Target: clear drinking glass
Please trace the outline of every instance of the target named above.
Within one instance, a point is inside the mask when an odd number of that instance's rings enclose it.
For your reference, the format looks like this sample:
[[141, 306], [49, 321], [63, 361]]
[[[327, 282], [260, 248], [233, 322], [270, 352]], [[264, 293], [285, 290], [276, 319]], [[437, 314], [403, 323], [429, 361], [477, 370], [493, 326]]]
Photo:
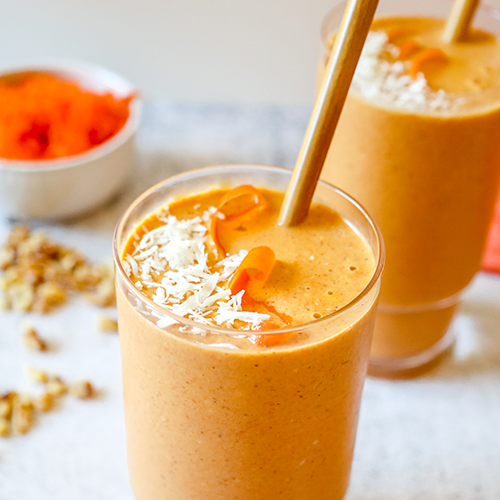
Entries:
[[179, 198], [216, 189], [246, 184], [285, 191], [292, 172], [282, 168], [252, 165], [229, 165], [192, 171], [169, 179], [153, 187], [137, 199], [123, 215], [116, 229], [114, 243], [120, 340], [121, 345], [129, 468], [132, 486], [138, 500], [204, 500], [209, 497], [220, 500], [275, 499], [339, 500], [343, 498], [348, 484], [362, 390], [367, 367], [381, 271], [384, 259], [383, 244], [378, 230], [365, 211], [345, 193], [323, 182], [318, 185], [315, 198], [339, 212], [367, 243], [373, 253], [376, 266], [370, 282], [358, 296], [337, 312], [297, 327], [263, 332], [268, 335], [300, 331], [300, 342], [256, 350], [244, 337], [246, 332], [199, 324], [166, 311], [138, 291], [122, 267], [122, 253], [133, 231], [163, 206]]
[[[450, 325], [463, 291], [479, 269], [498, 189], [500, 174], [500, 85], [489, 89], [460, 94], [447, 94], [458, 106], [442, 111], [414, 111], [368, 100], [351, 89], [341, 116], [323, 171], [322, 178], [346, 191], [363, 204], [380, 226], [386, 246], [387, 255], [373, 340], [369, 373], [377, 376], [401, 376], [429, 365], [449, 348], [455, 338]], [[448, 1], [437, 2], [425, 0], [398, 2], [381, 0], [376, 17], [393, 16], [429, 16], [447, 18], [452, 4]], [[472, 25], [494, 34], [500, 34], [500, 10], [481, 3]], [[324, 50], [320, 67], [320, 79], [328, 53], [328, 36], [336, 31], [344, 8], [344, 3], [335, 8], [326, 18], [321, 30]]]

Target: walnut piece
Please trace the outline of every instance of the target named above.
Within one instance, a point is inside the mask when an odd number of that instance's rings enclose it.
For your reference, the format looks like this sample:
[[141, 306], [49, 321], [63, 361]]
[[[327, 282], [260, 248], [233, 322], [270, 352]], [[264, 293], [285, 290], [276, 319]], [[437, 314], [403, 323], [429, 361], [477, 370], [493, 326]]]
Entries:
[[57, 397], [63, 395], [67, 393], [68, 389], [67, 385], [63, 382], [61, 378], [57, 376], [49, 376], [47, 387], [47, 393]]
[[16, 392], [8, 392], [0, 395], [0, 437], [8, 437], [11, 433], [11, 421], [13, 410], [14, 401], [17, 396]]
[[25, 366], [24, 369], [25, 376], [29, 379], [38, 382], [44, 383], [48, 382], [49, 378], [47, 373], [45, 371], [29, 366]]
[[66, 302], [67, 296], [65, 289], [57, 283], [52, 281], [45, 281], [37, 288], [37, 292], [32, 304], [32, 311], [40, 313], [46, 313], [48, 312], [57, 306]]
[[0, 417], [0, 437], [6, 437], [10, 435], [10, 421], [4, 417]]
[[100, 307], [107, 307], [115, 305], [116, 300], [114, 268], [112, 265], [104, 264], [99, 264], [93, 268], [98, 276], [98, 281], [94, 288], [90, 292], [86, 294], [88, 300], [92, 303]]
[[77, 383], [72, 385], [71, 385], [69, 390], [72, 395], [80, 399], [87, 399], [92, 398], [95, 394], [95, 390], [92, 385], [89, 381], [81, 381]]
[[32, 326], [28, 325], [24, 325], [23, 330], [22, 343], [28, 348], [33, 350], [42, 351], [47, 351], [47, 345], [46, 341], [42, 339], [38, 333]]
[[0, 396], [0, 418], [10, 419], [12, 414], [14, 397], [15, 398], [17, 393], [13, 392], [7, 392]]
[[98, 319], [98, 326], [101, 331], [106, 331], [117, 332], [118, 330], [118, 325], [116, 321], [104, 316], [100, 316]]
[[41, 394], [41, 395], [34, 399], [34, 405], [37, 410], [41, 412], [47, 412], [51, 410], [54, 406], [55, 400], [55, 395], [49, 392], [45, 392]]
[[112, 266], [100, 264], [94, 265], [87, 263], [83, 256], [74, 250], [52, 242], [42, 231], [30, 232], [25, 226], [14, 226], [5, 244], [0, 250], [0, 306], [5, 309], [45, 313], [67, 302], [70, 292], [84, 292], [90, 301], [97, 305], [104, 307], [115, 305], [114, 275]]
[[12, 429], [18, 434], [26, 434], [32, 427], [34, 425], [35, 419], [34, 407], [33, 402], [30, 396], [26, 394], [16, 395], [14, 401], [12, 419]]
[[[48, 412], [53, 409], [58, 399], [68, 392], [68, 387], [59, 376], [53, 375], [48, 375], [44, 372], [35, 368], [27, 367], [25, 370], [28, 377], [32, 379], [45, 384], [45, 389], [43, 393], [38, 396], [33, 397], [28, 394], [19, 394], [12, 391], [0, 395], [0, 437], [6, 437], [12, 434], [25, 434], [32, 428], [35, 423], [37, 412]], [[70, 385], [69, 391], [72, 395], [80, 399], [89, 399], [96, 396], [96, 391], [91, 383], [87, 379]]]

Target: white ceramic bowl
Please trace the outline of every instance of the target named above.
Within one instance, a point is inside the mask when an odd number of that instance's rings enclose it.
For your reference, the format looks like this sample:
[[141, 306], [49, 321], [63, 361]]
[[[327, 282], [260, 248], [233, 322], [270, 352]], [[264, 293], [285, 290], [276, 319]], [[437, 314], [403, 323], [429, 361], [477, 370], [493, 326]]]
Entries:
[[[54, 219], [72, 217], [92, 210], [111, 198], [123, 185], [131, 169], [135, 155], [134, 143], [141, 110], [141, 103], [136, 97], [130, 104], [129, 118], [121, 130], [105, 142], [81, 154], [56, 159], [25, 161], [0, 158], [0, 215], [17, 219], [30, 218]], [[47, 71], [78, 81], [80, 85], [91, 90], [112, 92], [115, 96], [122, 97], [136, 90], [128, 81], [108, 70], [93, 64], [70, 60], [41, 60], [34, 63], [5, 67], [0, 67], [0, 75], [25, 71]]]

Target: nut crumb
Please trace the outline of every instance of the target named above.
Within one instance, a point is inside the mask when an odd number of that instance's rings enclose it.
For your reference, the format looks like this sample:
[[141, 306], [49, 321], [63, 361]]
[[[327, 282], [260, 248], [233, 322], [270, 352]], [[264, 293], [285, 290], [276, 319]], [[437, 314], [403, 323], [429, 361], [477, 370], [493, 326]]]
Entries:
[[110, 331], [117, 332], [118, 330], [118, 325], [116, 321], [104, 316], [100, 316], [98, 319], [98, 328], [102, 331]]
[[66, 302], [66, 291], [62, 286], [55, 282], [48, 281], [41, 284], [37, 289], [37, 293], [32, 305], [32, 311], [40, 313], [46, 313], [53, 309], [57, 306]]
[[90, 300], [97, 305], [105, 307], [115, 305], [114, 275], [112, 266], [100, 264], [91, 266], [77, 251], [52, 242], [42, 231], [31, 231], [23, 226], [14, 226], [11, 231], [5, 244], [0, 250], [0, 306], [5, 309], [46, 313], [67, 301], [70, 292], [85, 292]]
[[15, 433], [20, 434], [25, 434], [31, 429], [34, 424], [35, 418], [33, 402], [30, 396], [25, 394], [15, 396], [12, 417], [12, 426]]
[[91, 398], [95, 396], [95, 389], [89, 381], [81, 381], [70, 386], [69, 392], [74, 396], [80, 399], [87, 399]]
[[26, 366], [24, 367], [24, 371], [26, 378], [27, 378], [34, 381], [43, 383], [47, 383], [49, 380], [48, 374], [44, 371], [30, 366]]
[[98, 277], [98, 282], [92, 290], [87, 295], [87, 299], [92, 303], [100, 307], [107, 307], [115, 305], [116, 301], [114, 278], [114, 266], [107, 264], [100, 264], [93, 267]]
[[16, 392], [8, 392], [0, 396], [0, 418], [9, 419], [11, 418], [13, 407], [13, 402], [16, 396]]
[[46, 392], [54, 396], [61, 396], [67, 393], [68, 389], [66, 384], [62, 380], [59, 376], [49, 376]]
[[55, 402], [53, 393], [48, 392], [44, 392], [38, 397], [34, 401], [34, 405], [37, 410], [41, 412], [46, 412], [50, 411], [53, 407]]
[[[27, 434], [34, 425], [36, 420], [37, 412], [48, 412], [52, 410], [59, 398], [68, 392], [68, 387], [59, 376], [53, 375], [48, 375], [41, 370], [29, 367], [25, 367], [25, 372], [31, 379], [46, 383], [44, 392], [38, 396], [33, 397], [27, 393], [19, 394], [13, 391], [0, 394], [0, 437], [6, 437], [12, 434]], [[95, 396], [96, 392], [92, 384], [89, 381], [85, 380], [71, 385], [70, 390], [71, 394], [80, 399], [88, 399]]]
[[0, 437], [6, 437], [10, 435], [10, 424], [9, 420], [3, 417], [0, 417]]
[[27, 348], [40, 351], [47, 351], [47, 345], [46, 341], [42, 339], [38, 333], [32, 326], [27, 325], [22, 329], [24, 330], [22, 340], [23, 343]]

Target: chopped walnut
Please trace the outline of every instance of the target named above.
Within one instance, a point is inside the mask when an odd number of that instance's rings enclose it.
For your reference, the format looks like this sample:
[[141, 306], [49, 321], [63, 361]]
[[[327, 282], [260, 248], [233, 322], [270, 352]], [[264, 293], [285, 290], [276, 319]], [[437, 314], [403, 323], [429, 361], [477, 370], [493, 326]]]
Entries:
[[92, 398], [95, 394], [95, 389], [89, 381], [82, 381], [74, 384], [70, 387], [70, 394], [80, 399], [87, 399]]
[[23, 344], [30, 349], [41, 351], [47, 350], [47, 345], [46, 341], [41, 338], [36, 330], [32, 326], [26, 325], [22, 328], [24, 329], [22, 340]]
[[49, 376], [48, 382], [46, 387], [48, 387], [46, 391], [54, 396], [61, 396], [67, 393], [68, 389], [66, 384], [62, 380], [59, 376]]
[[16, 255], [16, 253], [14, 249], [9, 247], [5, 247], [0, 250], [0, 268], [1, 270], [5, 270], [15, 263]]
[[11, 419], [13, 411], [13, 407], [14, 401], [17, 395], [15, 392], [8, 392], [0, 395], [0, 437], [8, 437], [11, 433]]
[[31, 310], [34, 302], [35, 295], [33, 287], [27, 283], [21, 282], [15, 282], [10, 285], [6, 291], [7, 308], [13, 310], [25, 312]]
[[2, 437], [6, 437], [10, 435], [10, 422], [7, 418], [3, 417], [0, 417], [0, 436]]
[[98, 319], [98, 326], [101, 331], [108, 331], [117, 332], [118, 330], [118, 325], [116, 321], [111, 319], [104, 316], [100, 316]]
[[0, 396], [0, 418], [10, 419], [12, 414], [13, 406], [13, 402], [16, 396], [16, 392], [8, 392]]
[[84, 257], [75, 251], [68, 251], [60, 261], [60, 265], [62, 269], [68, 272], [72, 272], [76, 269], [81, 267], [85, 265], [85, 261]]
[[[45, 392], [34, 398], [27, 394], [18, 394], [14, 392], [8, 392], [0, 395], [0, 437], [4, 437], [8, 436], [12, 433], [19, 434], [25, 434], [33, 427], [36, 417], [36, 412], [48, 412], [53, 409], [58, 399], [68, 392], [68, 387], [59, 376], [49, 375], [42, 371], [32, 368], [27, 368], [26, 372], [29, 377], [34, 380], [45, 383]], [[74, 396], [81, 399], [88, 399], [95, 396], [96, 392], [92, 384], [89, 381], [85, 380], [71, 385], [70, 389], [70, 393]]]
[[74, 275], [76, 283], [77, 288], [82, 291], [97, 286], [100, 280], [100, 273], [96, 268], [91, 266], [87, 264], [83, 264], [78, 267], [74, 270]]
[[28, 432], [34, 424], [35, 418], [34, 408], [32, 400], [30, 396], [25, 394], [15, 396], [12, 417], [12, 426], [14, 431], [19, 434], [24, 434]]
[[99, 281], [95, 287], [91, 292], [87, 293], [87, 297], [90, 302], [101, 307], [107, 307], [115, 305], [116, 301], [114, 278], [114, 268], [112, 265], [102, 264], [95, 267], [99, 274]]
[[49, 392], [44, 392], [38, 397], [34, 401], [34, 405], [37, 410], [41, 412], [46, 412], [50, 411], [53, 407], [55, 402], [55, 395]]
[[26, 240], [29, 236], [29, 231], [27, 227], [20, 225], [18, 225], [13, 227], [8, 237], [6, 246], [15, 249], [22, 241]]
[[25, 366], [24, 371], [27, 378], [34, 381], [43, 383], [47, 383], [49, 380], [48, 374], [45, 371], [35, 368], [29, 366]]
[[90, 265], [78, 252], [50, 241], [42, 231], [30, 232], [25, 226], [14, 226], [4, 246], [0, 251], [0, 306], [5, 309], [45, 313], [66, 302], [71, 291], [86, 292], [90, 301], [100, 306], [114, 305], [115, 299], [113, 269], [105, 265]]
[[43, 313], [48, 312], [56, 306], [65, 302], [66, 302], [66, 292], [64, 288], [56, 282], [46, 281], [37, 288], [37, 293], [32, 305], [32, 310], [36, 312]]

